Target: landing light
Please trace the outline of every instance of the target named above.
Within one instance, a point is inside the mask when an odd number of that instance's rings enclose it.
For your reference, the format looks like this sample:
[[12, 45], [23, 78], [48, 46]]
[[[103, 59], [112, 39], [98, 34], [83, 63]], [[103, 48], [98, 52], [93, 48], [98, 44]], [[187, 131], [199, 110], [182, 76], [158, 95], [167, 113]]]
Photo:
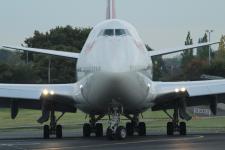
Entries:
[[184, 87], [180, 88], [176, 88], [174, 91], [177, 93], [182, 92], [186, 92], [186, 88]]
[[53, 95], [56, 93], [52, 90], [51, 92], [50, 90], [50, 94]]
[[186, 90], [186, 88], [182, 87], [181, 90], [181, 92], [185, 92]]
[[43, 95], [47, 96], [49, 93], [50, 92], [46, 89], [44, 89], [42, 93], [43, 93]]
[[84, 88], [83, 87], [83, 85], [80, 85], [80, 89]]
[[177, 87], [175, 90], [176, 94], [177, 93], [180, 91]]

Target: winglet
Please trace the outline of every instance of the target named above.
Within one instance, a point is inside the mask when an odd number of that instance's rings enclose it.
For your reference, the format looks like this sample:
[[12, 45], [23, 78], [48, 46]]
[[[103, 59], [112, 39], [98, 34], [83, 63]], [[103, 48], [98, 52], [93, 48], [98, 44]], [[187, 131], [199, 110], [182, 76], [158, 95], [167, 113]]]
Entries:
[[107, 8], [106, 13], [106, 19], [115, 19], [116, 17], [115, 4], [115, 0], [108, 0]]

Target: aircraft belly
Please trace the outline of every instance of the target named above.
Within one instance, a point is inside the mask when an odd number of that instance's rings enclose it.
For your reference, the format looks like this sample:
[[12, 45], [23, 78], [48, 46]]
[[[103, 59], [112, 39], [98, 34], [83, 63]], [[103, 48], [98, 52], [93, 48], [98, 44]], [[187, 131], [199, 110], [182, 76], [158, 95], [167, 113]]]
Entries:
[[82, 103], [77, 105], [78, 108], [86, 113], [99, 114], [103, 114], [108, 113], [108, 108], [115, 102], [120, 104], [123, 108], [125, 113], [139, 113], [149, 108], [149, 105], [146, 105], [146, 99], [149, 93], [149, 89], [148, 85], [144, 79], [143, 80], [144, 75], [136, 72], [130, 73], [114, 74], [100, 73], [96, 73], [91, 76], [87, 81], [85, 85], [83, 85], [81, 95], [82, 93]]

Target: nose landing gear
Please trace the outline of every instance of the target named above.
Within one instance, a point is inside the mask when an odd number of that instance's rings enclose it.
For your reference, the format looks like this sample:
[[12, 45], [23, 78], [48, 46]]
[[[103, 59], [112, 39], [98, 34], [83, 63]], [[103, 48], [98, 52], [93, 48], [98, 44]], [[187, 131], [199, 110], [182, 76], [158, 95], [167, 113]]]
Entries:
[[108, 138], [108, 139], [112, 140], [116, 139], [121, 140], [125, 139], [127, 136], [127, 132], [125, 127], [121, 126], [119, 126], [120, 120], [120, 113], [122, 112], [122, 108], [120, 107], [112, 107], [111, 111], [110, 109], [110, 114], [112, 117], [111, 119], [110, 117], [109, 123], [109, 127], [107, 128], [106, 135]]

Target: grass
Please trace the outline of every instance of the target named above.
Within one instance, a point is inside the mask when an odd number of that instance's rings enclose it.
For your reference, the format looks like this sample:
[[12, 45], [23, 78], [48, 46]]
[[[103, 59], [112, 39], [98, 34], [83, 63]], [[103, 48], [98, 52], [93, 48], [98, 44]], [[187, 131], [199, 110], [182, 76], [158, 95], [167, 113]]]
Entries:
[[[2, 108], [0, 111], [0, 130], [11, 130], [11, 128], [18, 129], [26, 128], [28, 127], [39, 128], [43, 127], [36, 121], [40, 116], [42, 111], [32, 110], [28, 110], [20, 109], [19, 113], [16, 119], [12, 120], [10, 117], [10, 110], [8, 109]], [[207, 130], [210, 131], [212, 130], [216, 132], [225, 131], [225, 117], [220, 117], [200, 118], [194, 117], [192, 120], [187, 122], [188, 130], [191, 131], [203, 131]], [[148, 130], [153, 131], [161, 131], [165, 132], [166, 130], [166, 124], [169, 120], [167, 116], [162, 112], [154, 112], [148, 111], [143, 114], [144, 118], [140, 120], [145, 121], [147, 126]], [[65, 128], [68, 129], [82, 129], [82, 125], [84, 122], [88, 122], [88, 119], [85, 119], [86, 114], [82, 113], [83, 112], [79, 112], [77, 113], [67, 113], [63, 116], [59, 122], [61, 124], [67, 127]], [[104, 125], [106, 126], [108, 122], [106, 116], [103, 121]], [[124, 123], [128, 121], [123, 117], [122, 118], [122, 124], [126, 124]], [[55, 115], [60, 115], [60, 112]]]

